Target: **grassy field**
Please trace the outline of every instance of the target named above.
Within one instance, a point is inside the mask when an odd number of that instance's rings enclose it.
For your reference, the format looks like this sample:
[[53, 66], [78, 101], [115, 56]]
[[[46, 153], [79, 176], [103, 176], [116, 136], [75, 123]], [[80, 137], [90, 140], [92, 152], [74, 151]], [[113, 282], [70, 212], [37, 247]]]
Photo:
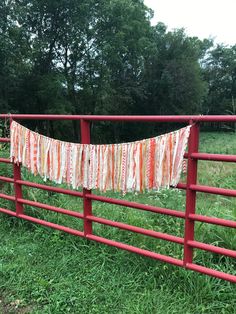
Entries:
[[[127, 252], [76, 237], [0, 214], [0, 313], [29, 313], [34, 314], [85, 313], [190, 314], [211, 313], [236, 314], [236, 285], [228, 282], [189, 271]], [[95, 215], [183, 237], [183, 222], [179, 219], [111, 205], [94, 202], [93, 207]], [[105, 226], [94, 224], [94, 233], [113, 239], [182, 259], [183, 251], [181, 246]], [[203, 162], [199, 163], [199, 183], [236, 189], [236, 164]], [[197, 212], [206, 215], [236, 220], [236, 198], [199, 194], [197, 200]], [[184, 192], [172, 189], [143, 195], [128, 194], [124, 196], [106, 193], [116, 197], [183, 211], [185, 206]], [[236, 250], [236, 231], [227, 228], [200, 223], [196, 223], [196, 240]], [[203, 152], [236, 154], [236, 133], [202, 133], [200, 149]], [[25, 197], [65, 208], [81, 211], [82, 205], [81, 200], [66, 196], [33, 189], [24, 189]], [[196, 249], [194, 253], [195, 262], [236, 275], [236, 260], [205, 252]], [[25, 211], [37, 217], [82, 230], [82, 223], [78, 219], [26, 206]], [[0, 207], [14, 209], [12, 202], [0, 200]], [[12, 173], [9, 165], [1, 166], [0, 175]], [[10, 185], [2, 184], [0, 190], [6, 193], [12, 193]], [[23, 179], [33, 179], [25, 171]]]

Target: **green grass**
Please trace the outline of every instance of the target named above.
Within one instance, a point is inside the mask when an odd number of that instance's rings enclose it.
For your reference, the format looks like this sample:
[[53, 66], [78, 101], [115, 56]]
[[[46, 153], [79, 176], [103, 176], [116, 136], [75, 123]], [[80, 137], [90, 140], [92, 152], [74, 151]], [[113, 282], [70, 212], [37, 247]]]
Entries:
[[[83, 239], [37, 225], [0, 214], [0, 313], [29, 313], [33, 314], [60, 313], [148, 313], [163, 314], [236, 313], [236, 285], [225, 281], [189, 271], [127, 252]], [[183, 237], [184, 223], [179, 219], [98, 202], [93, 202], [93, 210], [95, 215]], [[112, 239], [179, 258], [183, 256], [182, 246], [98, 224], [94, 224], [94, 233]], [[236, 189], [236, 164], [202, 162], [199, 165], [199, 183]], [[197, 199], [197, 212], [206, 215], [236, 220], [236, 199], [199, 193]], [[183, 191], [173, 190], [164, 190], [160, 192], [141, 195], [128, 194], [124, 197], [118, 194], [108, 193], [106, 195], [183, 211], [185, 206], [185, 196]], [[196, 223], [196, 239], [203, 242], [217, 245], [236, 250], [236, 231], [231, 229], [207, 224]], [[236, 154], [236, 135], [232, 133], [202, 133], [200, 149], [203, 152]], [[24, 189], [24, 196], [30, 199], [74, 210], [82, 211], [82, 203], [80, 199], [33, 189]], [[236, 264], [235, 260], [195, 249], [195, 262], [236, 275]], [[26, 206], [24, 211], [37, 217], [82, 230], [82, 222], [78, 219], [47, 211]], [[9, 165], [1, 166], [0, 175], [11, 175], [11, 170]], [[0, 206], [14, 210], [14, 204], [0, 199]], [[5, 193], [12, 193], [12, 186], [4, 184], [0, 188]], [[23, 178], [42, 182], [40, 178], [34, 178], [24, 171]]]

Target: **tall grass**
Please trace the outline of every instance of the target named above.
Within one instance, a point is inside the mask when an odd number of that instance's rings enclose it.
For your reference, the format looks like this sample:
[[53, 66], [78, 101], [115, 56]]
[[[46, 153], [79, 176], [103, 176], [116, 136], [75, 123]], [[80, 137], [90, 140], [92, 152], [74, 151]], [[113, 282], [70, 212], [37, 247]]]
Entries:
[[[236, 285], [228, 282], [189, 271], [123, 251], [79, 238], [0, 214], [0, 234], [1, 238], [0, 255], [0, 313], [10, 313], [141, 313], [187, 313], [191, 314], [206, 313], [236, 313]], [[184, 227], [183, 221], [179, 219], [98, 202], [93, 202], [93, 213], [98, 216], [183, 237]], [[183, 257], [182, 246], [106, 226], [94, 224], [94, 233], [112, 239], [179, 258]], [[201, 161], [199, 165], [199, 183], [236, 189], [236, 164], [216, 163]], [[198, 193], [197, 202], [197, 213], [210, 216], [236, 220], [236, 202], [234, 198]], [[185, 192], [172, 189], [140, 195], [130, 194], [123, 196], [111, 193], [106, 195], [183, 211], [185, 207]], [[207, 224], [196, 223], [196, 240], [236, 250], [236, 231], [231, 229]], [[234, 133], [202, 133], [200, 150], [204, 152], [236, 154], [236, 138]], [[32, 189], [23, 189], [24, 197], [34, 200], [82, 212], [82, 201], [78, 198]], [[236, 264], [235, 260], [195, 249], [194, 254], [195, 262], [223, 271], [236, 274]], [[78, 219], [36, 208], [25, 206], [25, 212], [37, 217], [82, 230], [82, 222]], [[0, 169], [0, 175], [11, 174], [10, 164]], [[1, 207], [13, 209], [14, 204], [0, 199]], [[23, 178], [41, 182], [40, 178], [35, 178], [23, 170]], [[13, 193], [11, 185], [2, 185], [1, 190], [9, 194]]]

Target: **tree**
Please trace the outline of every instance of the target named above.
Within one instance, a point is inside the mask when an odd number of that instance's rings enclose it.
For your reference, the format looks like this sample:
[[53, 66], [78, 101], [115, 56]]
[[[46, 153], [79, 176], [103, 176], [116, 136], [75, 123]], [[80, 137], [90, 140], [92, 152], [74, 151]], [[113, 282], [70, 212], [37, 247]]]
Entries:
[[[220, 47], [209, 52], [212, 42], [208, 40], [202, 41], [195, 37], [188, 37], [182, 28], [169, 33], [165, 24], [160, 23], [153, 27], [149, 24], [153, 12], [145, 6], [143, 0], [2, 0], [0, 4], [0, 106], [2, 112], [13, 111], [23, 113], [108, 114], [193, 114], [229, 110], [230, 99], [235, 99], [235, 47], [231, 48]], [[107, 124], [93, 125], [94, 141], [121, 141], [150, 135], [157, 132], [156, 127], [145, 128], [135, 125], [113, 124], [108, 131]], [[77, 122], [73, 122], [73, 128], [67, 124], [45, 123], [37, 122], [38, 130], [56, 137], [79, 140], [79, 126]], [[66, 124], [68, 132], [62, 130]], [[220, 104], [217, 109], [214, 103]]]
[[28, 65], [26, 61], [25, 56], [27, 49], [27, 41], [22, 30], [17, 23], [15, 8], [15, 0], [2, 0], [0, 3], [0, 107], [2, 112], [9, 112], [14, 106], [17, 100], [16, 96], [20, 81], [20, 78], [23, 72], [27, 71]]
[[236, 98], [236, 45], [231, 47], [227, 47], [223, 45], [219, 45], [210, 51], [204, 61], [203, 66], [204, 79], [208, 82], [208, 95], [204, 104], [204, 113], [213, 114], [225, 114], [233, 110], [233, 106]]
[[162, 23], [158, 23], [153, 29], [153, 40], [154, 44], [152, 52], [146, 62], [145, 74], [145, 78], [148, 82], [148, 99], [147, 112], [152, 112], [156, 114], [197, 114], [201, 113], [203, 99], [207, 92], [206, 83], [202, 80], [201, 71], [199, 60], [203, 57], [207, 49], [211, 46], [211, 42], [207, 40], [202, 41], [195, 37], [187, 37], [183, 29], [179, 29], [172, 32], [167, 32], [167, 27]]

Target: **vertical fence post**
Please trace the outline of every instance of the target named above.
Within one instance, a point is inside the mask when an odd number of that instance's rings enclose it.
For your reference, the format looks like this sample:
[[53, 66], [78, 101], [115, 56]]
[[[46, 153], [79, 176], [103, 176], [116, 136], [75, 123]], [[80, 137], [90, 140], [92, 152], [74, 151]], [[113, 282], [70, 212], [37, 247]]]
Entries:
[[[92, 221], [91, 221], [86, 218], [88, 215], [92, 215], [92, 201], [86, 197], [86, 194], [91, 194], [91, 190], [90, 190], [83, 188], [83, 204], [84, 224], [84, 234], [85, 238], [88, 234], [92, 234]], [[90, 122], [87, 120], [81, 119], [80, 123], [81, 127], [81, 144], [90, 144]]]
[[13, 169], [14, 181], [15, 197], [15, 201], [16, 213], [17, 215], [22, 214], [23, 214], [24, 208], [23, 209], [23, 204], [19, 203], [18, 200], [20, 198], [22, 198], [22, 186], [16, 182], [18, 181], [16, 180], [21, 180], [21, 167], [19, 163], [19, 165], [15, 164], [13, 164]]
[[[15, 199], [15, 204], [16, 214], [18, 215], [23, 214], [24, 210], [23, 204], [19, 203], [18, 200], [19, 198], [23, 198], [22, 193], [22, 188], [21, 184], [17, 183], [17, 180], [21, 180], [21, 166], [22, 165], [13, 163], [13, 177], [14, 181]], [[12, 118], [10, 114], [10, 127], [11, 129]]]
[[192, 153], [198, 152], [199, 140], [199, 124], [197, 123], [193, 124], [192, 120], [190, 123], [192, 126], [190, 132], [188, 150], [188, 165], [187, 180], [186, 199], [185, 222], [184, 246], [184, 267], [188, 263], [192, 263], [193, 257], [193, 248], [187, 244], [189, 240], [194, 240], [194, 220], [189, 219], [189, 215], [195, 213], [196, 203], [196, 191], [191, 190], [190, 187], [191, 184], [196, 184], [197, 180], [197, 159], [190, 158]]

